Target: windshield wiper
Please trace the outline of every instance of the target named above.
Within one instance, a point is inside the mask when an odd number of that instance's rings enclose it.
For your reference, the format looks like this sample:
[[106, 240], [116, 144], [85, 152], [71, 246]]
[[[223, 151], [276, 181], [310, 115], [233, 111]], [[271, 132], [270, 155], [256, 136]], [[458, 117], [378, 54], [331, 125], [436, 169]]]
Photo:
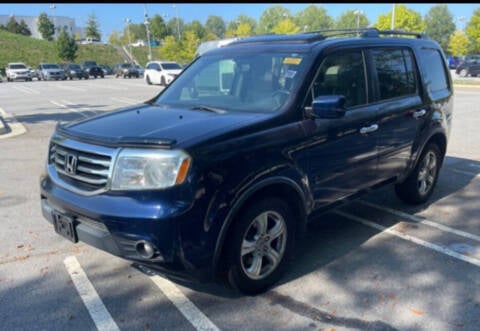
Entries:
[[189, 108], [192, 110], [202, 110], [212, 112], [219, 114], [223, 114], [227, 112], [226, 111], [221, 109], [211, 107], [203, 105], [199, 105]]

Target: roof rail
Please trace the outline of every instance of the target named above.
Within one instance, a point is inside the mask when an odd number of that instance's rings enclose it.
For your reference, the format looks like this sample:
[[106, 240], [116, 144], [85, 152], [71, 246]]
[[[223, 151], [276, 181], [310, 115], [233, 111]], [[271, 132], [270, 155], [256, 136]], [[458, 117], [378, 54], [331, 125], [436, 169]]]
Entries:
[[354, 34], [360, 35], [360, 33], [362, 37], [380, 37], [380, 35], [392, 35], [390, 36], [398, 35], [413, 36], [419, 39], [428, 39], [427, 35], [420, 33], [409, 32], [398, 30], [379, 30], [376, 28], [369, 28], [365, 28], [339, 29], [334, 29], [318, 30], [306, 32], [303, 34], [320, 34], [326, 37], [330, 37], [343, 35]]

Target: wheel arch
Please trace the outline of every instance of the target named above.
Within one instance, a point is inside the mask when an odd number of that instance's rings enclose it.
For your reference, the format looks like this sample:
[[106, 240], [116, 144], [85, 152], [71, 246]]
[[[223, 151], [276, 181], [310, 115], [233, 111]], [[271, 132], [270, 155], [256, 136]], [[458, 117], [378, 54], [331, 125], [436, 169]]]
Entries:
[[233, 227], [234, 221], [239, 214], [251, 204], [260, 199], [268, 196], [281, 198], [286, 201], [291, 208], [293, 213], [297, 218], [295, 231], [297, 235], [303, 233], [305, 228], [309, 209], [306, 195], [299, 184], [287, 177], [276, 177], [272, 178], [268, 178], [256, 184], [248, 189], [241, 195], [237, 198], [225, 219], [220, 230], [216, 243], [213, 260], [214, 275], [218, 275], [224, 268], [226, 262], [224, 257], [225, 251], [225, 243], [231, 234]]

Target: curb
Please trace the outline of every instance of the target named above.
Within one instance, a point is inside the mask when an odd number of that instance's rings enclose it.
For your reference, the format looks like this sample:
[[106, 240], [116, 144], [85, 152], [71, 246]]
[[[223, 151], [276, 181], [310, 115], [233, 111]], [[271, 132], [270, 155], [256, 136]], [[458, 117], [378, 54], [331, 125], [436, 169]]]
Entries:
[[20, 123], [11, 115], [7, 113], [0, 107], [0, 139], [4, 139], [16, 136], [23, 134], [27, 131], [25, 127]]
[[469, 88], [480, 88], [480, 85], [474, 84], [459, 84], [453, 83], [453, 86], [456, 87], [460, 87], [464, 88], [462, 87]]

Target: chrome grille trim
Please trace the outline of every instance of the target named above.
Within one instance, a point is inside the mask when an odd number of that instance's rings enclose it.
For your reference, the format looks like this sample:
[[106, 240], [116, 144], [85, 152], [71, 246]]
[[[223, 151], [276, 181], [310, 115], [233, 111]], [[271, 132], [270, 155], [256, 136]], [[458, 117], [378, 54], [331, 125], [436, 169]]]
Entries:
[[[118, 148], [111, 148], [79, 142], [74, 140], [68, 139], [55, 134], [51, 140], [47, 167], [50, 178], [58, 185], [68, 190], [81, 195], [89, 196], [99, 194], [108, 190], [110, 186], [114, 163], [119, 150]], [[65, 167], [65, 157], [70, 153], [77, 155], [78, 164], [75, 175], [67, 173]]]

